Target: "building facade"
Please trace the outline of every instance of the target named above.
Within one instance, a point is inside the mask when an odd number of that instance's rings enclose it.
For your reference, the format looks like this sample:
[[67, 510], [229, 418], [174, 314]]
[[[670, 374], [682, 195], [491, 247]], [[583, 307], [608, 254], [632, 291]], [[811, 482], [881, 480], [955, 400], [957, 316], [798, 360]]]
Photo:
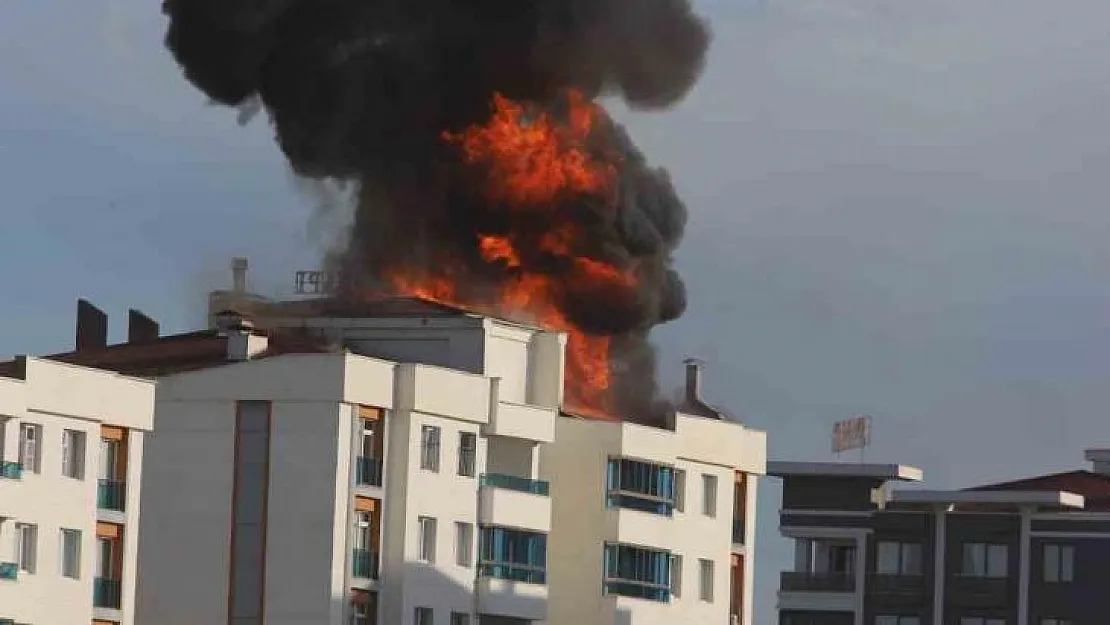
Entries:
[[770, 462], [768, 472], [783, 479], [783, 505], [780, 518], [780, 533], [795, 540], [795, 566], [781, 575], [778, 602], [780, 625], [1101, 625], [1110, 613], [1110, 598], [1102, 588], [1110, 575], [1110, 491], [1109, 450], [1089, 450], [1093, 468], [953, 491], [890, 489], [897, 482], [920, 481], [923, 475], [916, 468], [894, 465], [792, 462]]
[[[765, 435], [713, 414], [679, 414], [664, 428], [582, 418], [562, 412], [565, 336], [419, 301], [393, 300], [351, 308], [317, 302], [271, 303], [252, 297], [253, 316], [213, 309], [211, 330], [151, 339], [143, 331], [127, 344], [90, 346], [55, 357], [158, 378], [158, 434], [148, 445], [140, 589], [137, 608], [141, 622], [163, 625], [230, 624], [518, 625], [540, 623], [750, 622], [755, 480], [765, 467]], [[223, 294], [218, 306], [237, 306], [236, 296]], [[657, 569], [645, 565], [640, 552], [650, 552]]]
[[135, 623], [135, 596], [144, 442], [152, 427], [155, 389], [152, 381], [36, 358], [21, 357], [0, 366], [0, 622], [8, 625], [107, 624], [131, 625]]

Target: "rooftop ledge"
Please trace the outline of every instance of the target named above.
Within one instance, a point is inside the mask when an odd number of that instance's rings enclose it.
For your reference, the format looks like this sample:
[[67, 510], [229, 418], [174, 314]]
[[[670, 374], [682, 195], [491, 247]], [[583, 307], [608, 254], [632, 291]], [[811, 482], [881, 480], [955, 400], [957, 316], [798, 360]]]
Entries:
[[897, 464], [862, 463], [818, 462], [771, 461], [767, 463], [767, 475], [778, 477], [797, 477], [802, 476], [823, 477], [868, 478], [917, 482], [923, 479], [922, 470], [912, 466]]
[[900, 490], [892, 492], [890, 502], [896, 504], [963, 504], [1013, 506], [1025, 505], [1083, 509], [1085, 501], [1083, 496], [1065, 491], [1017, 491], [1011, 490], [985, 491]]

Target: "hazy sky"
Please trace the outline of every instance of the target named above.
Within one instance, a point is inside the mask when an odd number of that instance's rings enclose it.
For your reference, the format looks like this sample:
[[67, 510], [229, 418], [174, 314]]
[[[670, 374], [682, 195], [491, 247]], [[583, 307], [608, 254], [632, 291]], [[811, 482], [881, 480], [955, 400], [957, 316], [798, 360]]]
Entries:
[[[1110, 404], [1110, 294], [1110, 213], [1102, 204], [1110, 194], [1110, 5], [1101, 0], [704, 0], [699, 7], [714, 21], [715, 41], [709, 67], [697, 90], [673, 113], [645, 115], [621, 114], [653, 160], [669, 168], [691, 209], [690, 228], [678, 260], [690, 286], [690, 313], [659, 334], [670, 381], [677, 378], [680, 357], [696, 354], [709, 362], [707, 394], [770, 433], [771, 455], [779, 458], [826, 459], [831, 421], [863, 412], [875, 416], [875, 444], [868, 459], [903, 461], [923, 468], [931, 486], [944, 487], [1079, 466], [1082, 447], [1110, 442], [1104, 407]], [[112, 314], [112, 335], [123, 335], [127, 306], [137, 306], [173, 330], [191, 329], [201, 315], [205, 290], [226, 280], [228, 256], [249, 255], [257, 288], [287, 288], [293, 269], [314, 266], [320, 237], [305, 233], [313, 201], [295, 189], [262, 116], [240, 129], [232, 112], [212, 107], [183, 80], [161, 45], [164, 22], [153, 0], [6, 1], [0, 20], [0, 178], [5, 216], [0, 277], [9, 322], [0, 329], [0, 353], [42, 352], [70, 347], [75, 297], [88, 296]], [[771, 623], [777, 574], [789, 561], [776, 529], [777, 483], [763, 482], [756, 622]]]

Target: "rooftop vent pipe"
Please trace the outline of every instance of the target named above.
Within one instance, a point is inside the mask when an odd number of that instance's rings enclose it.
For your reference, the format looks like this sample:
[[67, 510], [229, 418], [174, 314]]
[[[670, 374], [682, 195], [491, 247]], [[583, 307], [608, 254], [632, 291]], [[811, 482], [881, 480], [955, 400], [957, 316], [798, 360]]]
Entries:
[[246, 275], [248, 267], [248, 262], [247, 258], [241, 257], [234, 257], [231, 262], [232, 276], [232, 290], [237, 293], [246, 293]]

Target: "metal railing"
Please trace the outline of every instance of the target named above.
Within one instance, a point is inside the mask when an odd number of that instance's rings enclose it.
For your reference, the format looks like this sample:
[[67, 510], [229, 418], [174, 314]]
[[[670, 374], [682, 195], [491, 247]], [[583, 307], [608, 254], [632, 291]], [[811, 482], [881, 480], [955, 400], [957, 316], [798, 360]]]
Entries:
[[356, 480], [357, 484], [362, 485], [374, 486], [378, 487], [382, 486], [383, 461], [379, 458], [360, 456], [356, 458]]
[[93, 602], [95, 607], [118, 609], [121, 607], [121, 582], [117, 580], [102, 578], [95, 578], [94, 583]]
[[855, 588], [855, 574], [850, 572], [844, 573], [835, 573], [831, 572], [823, 573], [787, 571], [780, 574], [780, 591], [826, 592], [853, 592]]
[[671, 595], [671, 588], [669, 584], [663, 584], [638, 580], [618, 579], [605, 579], [605, 592], [608, 594], [649, 600], [661, 602], [669, 602]]
[[546, 568], [522, 563], [502, 562], [481, 562], [478, 566], [478, 572], [480, 576], [532, 584], [546, 584]]
[[745, 543], [745, 523], [744, 519], [734, 519], [732, 523], [731, 543], [737, 545], [741, 545]]
[[5, 562], [0, 562], [0, 579], [5, 580], [13, 580], [17, 579], [19, 566], [15, 563]]
[[379, 553], [371, 551], [355, 549], [352, 553], [352, 573], [354, 577], [364, 579], [371, 579], [375, 580], [379, 578]]
[[675, 500], [652, 495], [624, 490], [610, 490], [607, 495], [608, 506], [635, 510], [665, 516], [672, 516], [675, 508]]
[[100, 479], [98, 482], [98, 508], [106, 510], [110, 510], [122, 512], [125, 508], [126, 492], [126, 485], [124, 481], [118, 480]]
[[8, 461], [0, 461], [0, 478], [7, 479], [22, 479], [23, 468], [19, 463]]
[[924, 577], [919, 574], [906, 574], [872, 573], [869, 577], [870, 589], [874, 592], [888, 594], [914, 594], [923, 592], [925, 588]]
[[511, 490], [543, 496], [549, 496], [549, 483], [544, 481], [503, 474], [483, 474], [480, 479], [480, 485], [496, 488]]

